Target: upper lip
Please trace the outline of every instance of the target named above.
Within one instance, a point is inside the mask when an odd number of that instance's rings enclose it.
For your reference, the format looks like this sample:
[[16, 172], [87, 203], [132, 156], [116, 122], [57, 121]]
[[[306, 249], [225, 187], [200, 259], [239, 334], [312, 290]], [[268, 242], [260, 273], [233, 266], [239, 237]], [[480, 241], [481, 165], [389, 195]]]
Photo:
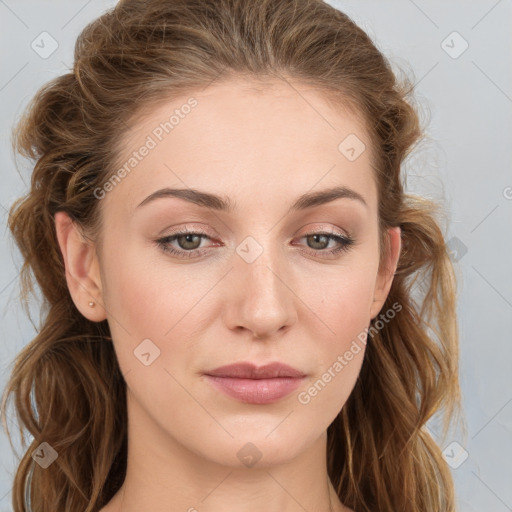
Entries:
[[278, 362], [274, 362], [260, 367], [248, 362], [241, 362], [220, 367], [206, 372], [206, 375], [221, 377], [256, 379], [260, 379], [286, 377], [300, 378], [305, 376], [304, 373], [288, 365]]

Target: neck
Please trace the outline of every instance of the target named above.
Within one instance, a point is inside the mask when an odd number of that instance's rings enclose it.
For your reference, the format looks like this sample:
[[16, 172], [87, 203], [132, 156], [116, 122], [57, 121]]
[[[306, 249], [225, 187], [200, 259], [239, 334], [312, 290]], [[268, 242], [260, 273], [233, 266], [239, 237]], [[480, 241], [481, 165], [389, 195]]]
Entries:
[[[137, 414], [137, 426], [129, 422], [127, 468], [125, 480], [120, 490], [101, 512], [136, 512], [149, 509], [153, 512], [261, 512], [303, 512], [309, 510], [332, 512], [347, 511], [340, 502], [328, 477], [326, 461], [326, 433], [311, 444], [295, 458], [276, 464], [264, 465], [264, 457], [252, 467], [245, 467], [234, 457], [232, 465], [219, 463], [200, 456], [179, 443], [146, 417], [146, 421], [139, 421], [145, 416]], [[234, 450], [240, 443], [233, 442]]]

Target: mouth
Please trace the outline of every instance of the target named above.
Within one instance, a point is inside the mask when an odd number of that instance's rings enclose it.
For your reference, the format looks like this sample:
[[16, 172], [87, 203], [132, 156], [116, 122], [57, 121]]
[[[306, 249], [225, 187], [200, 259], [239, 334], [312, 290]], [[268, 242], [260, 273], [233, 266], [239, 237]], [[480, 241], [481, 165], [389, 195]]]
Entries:
[[223, 366], [206, 372], [205, 376], [213, 387], [234, 399], [245, 403], [258, 404], [267, 404], [277, 402], [297, 389], [306, 377], [304, 373], [288, 365], [281, 363], [272, 363], [259, 368], [251, 363], [237, 363], [232, 365]]

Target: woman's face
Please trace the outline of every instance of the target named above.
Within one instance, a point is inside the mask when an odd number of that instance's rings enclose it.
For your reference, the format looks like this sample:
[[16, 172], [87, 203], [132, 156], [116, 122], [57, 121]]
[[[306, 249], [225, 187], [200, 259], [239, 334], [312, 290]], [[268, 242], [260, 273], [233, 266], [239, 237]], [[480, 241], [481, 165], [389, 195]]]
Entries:
[[[346, 402], [360, 372], [365, 350], [365, 329], [380, 310], [391, 283], [399, 241], [398, 229], [389, 231], [395, 254], [390, 256], [391, 274], [379, 273], [377, 191], [370, 164], [369, 140], [359, 119], [334, 109], [316, 90], [276, 81], [262, 90], [253, 89], [260, 84], [239, 80], [212, 84], [199, 93], [168, 102], [137, 123], [122, 142], [117, 179], [97, 193], [103, 211], [102, 244], [98, 254], [97, 290], [92, 290], [108, 320], [119, 363], [126, 380], [131, 431], [147, 438], [148, 445], [182, 450], [223, 465], [274, 464], [291, 460], [319, 440]], [[259, 367], [275, 361], [291, 366], [305, 376], [300, 379], [246, 380], [205, 376], [218, 367], [246, 361]], [[339, 195], [321, 193], [337, 187]]]

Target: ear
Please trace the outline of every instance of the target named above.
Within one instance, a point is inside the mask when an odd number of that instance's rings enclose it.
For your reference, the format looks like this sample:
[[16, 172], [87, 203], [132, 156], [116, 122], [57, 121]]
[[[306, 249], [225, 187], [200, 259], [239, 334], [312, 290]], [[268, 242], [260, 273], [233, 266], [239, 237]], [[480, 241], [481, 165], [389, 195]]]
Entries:
[[107, 319], [103, 305], [102, 287], [99, 269], [99, 262], [97, 257], [95, 244], [85, 238], [79, 226], [74, 223], [66, 212], [56, 212], [55, 217], [55, 222], [57, 237], [64, 262], [67, 285], [74, 303], [83, 316], [92, 321], [97, 322]]
[[378, 272], [374, 293], [374, 299], [371, 308], [371, 319], [375, 318], [382, 308], [389, 293], [400, 255], [401, 247], [401, 232], [400, 227], [388, 228], [387, 252], [382, 265]]

